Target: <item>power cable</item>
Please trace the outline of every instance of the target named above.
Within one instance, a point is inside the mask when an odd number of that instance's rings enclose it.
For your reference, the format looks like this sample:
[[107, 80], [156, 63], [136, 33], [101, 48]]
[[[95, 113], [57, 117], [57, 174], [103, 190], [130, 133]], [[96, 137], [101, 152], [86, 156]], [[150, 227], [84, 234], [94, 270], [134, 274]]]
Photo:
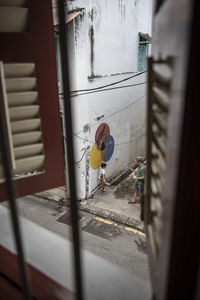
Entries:
[[80, 163], [84, 157], [86, 152], [90, 147], [88, 147], [90, 146], [86, 147], [82, 156], [80, 160], [75, 162], [75, 164]]
[[71, 97], [75, 97], [85, 95], [96, 93], [106, 91], [118, 89], [130, 87], [137, 86], [148, 83], [149, 82], [144, 82], [140, 83], [134, 84], [123, 86], [117, 87], [105, 89], [92, 91], [91, 92], [87, 92], [74, 95], [71, 95]]
[[[146, 135], [144, 132], [142, 135], [138, 136], [132, 140], [130, 141], [123, 142], [121, 143], [115, 144], [115, 146], [118, 146], [132, 143], [133, 142], [137, 139], [138, 139]], [[80, 139], [85, 141], [86, 142], [91, 143], [89, 144], [94, 144], [94, 142], [88, 140], [88, 139], [80, 137], [74, 134], [73, 133], [74, 136]]]
[[[120, 83], [131, 79], [138, 76], [143, 74], [144, 73], [148, 72], [148, 70], [145, 71], [141, 72], [140, 72], [124, 79], [118, 81], [102, 86], [97, 87], [95, 88], [85, 89], [75, 90], [69, 91], [70, 93], [81, 92], [92, 91], [101, 89], [107, 87], [115, 85]], [[62, 94], [64, 93], [59, 93]]]
[[[133, 102], [119, 110], [106, 117], [100, 120], [102, 121], [106, 120], [110, 118], [116, 114], [126, 109], [135, 104], [147, 95], [143, 95], [143, 96], [139, 98]], [[96, 122], [91, 124], [89, 125], [92, 126], [93, 126], [99, 123], [99, 121]], [[80, 130], [80, 131], [74, 134], [75, 135], [76, 135], [80, 133], [84, 131], [82, 130]]]
[[[115, 146], [125, 145], [126, 144], [130, 144], [134, 142], [144, 136], [146, 136], [146, 134], [144, 133], [140, 135], [133, 139], [133, 140], [121, 143], [115, 144]], [[84, 153], [83, 153], [81, 158], [80, 160], [75, 162], [75, 164], [76, 164], [80, 163], [83, 159], [86, 153], [86, 152], [89, 148], [89, 146], [84, 149]], [[91, 144], [94, 144], [94, 142], [91, 142], [86, 139], [80, 137], [75, 135], [76, 137], [86, 141]], [[63, 135], [63, 136], [65, 139], [67, 138]]]

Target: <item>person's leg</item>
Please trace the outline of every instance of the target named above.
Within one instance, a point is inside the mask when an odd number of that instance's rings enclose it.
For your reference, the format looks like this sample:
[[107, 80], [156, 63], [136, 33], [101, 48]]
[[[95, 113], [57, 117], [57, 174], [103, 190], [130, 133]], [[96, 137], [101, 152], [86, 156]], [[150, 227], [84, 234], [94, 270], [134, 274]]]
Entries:
[[138, 194], [138, 185], [136, 182], [134, 186], [134, 191], [133, 200], [128, 202], [129, 203], [136, 203], [136, 198]]
[[102, 180], [102, 191], [104, 191], [105, 185], [105, 180]]
[[135, 188], [133, 198], [132, 202], [135, 203], [136, 202], [136, 198], [138, 194], [138, 190], [136, 189]]
[[104, 186], [105, 188], [105, 180], [101, 179], [100, 179], [102, 192], [103, 191], [105, 190]]

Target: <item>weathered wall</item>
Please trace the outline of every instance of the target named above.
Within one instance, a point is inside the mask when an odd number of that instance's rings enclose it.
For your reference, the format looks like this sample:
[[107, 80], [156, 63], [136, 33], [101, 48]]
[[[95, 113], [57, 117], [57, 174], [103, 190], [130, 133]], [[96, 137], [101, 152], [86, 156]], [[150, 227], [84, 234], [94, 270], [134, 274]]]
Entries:
[[[116, 82], [129, 77], [137, 73], [138, 44], [138, 32], [143, 32], [151, 35], [151, 14], [152, 0], [92, 0], [88, 1], [80, 0], [68, 1], [68, 8], [71, 10], [83, 8], [82, 15], [73, 20], [74, 30], [74, 43], [69, 43], [70, 53], [74, 53], [74, 58], [71, 62], [70, 66], [71, 74], [76, 75], [72, 77], [71, 90], [90, 89]], [[89, 193], [97, 186], [99, 169], [94, 169], [87, 161], [88, 156], [92, 150], [90, 159], [93, 159], [93, 167], [98, 165], [98, 158], [94, 158], [94, 152], [95, 134], [98, 127], [103, 123], [107, 123], [110, 128], [110, 133], [114, 140], [114, 151], [110, 159], [108, 160], [106, 173], [108, 177], [116, 175], [130, 163], [137, 155], [145, 153], [145, 134], [146, 84], [136, 86], [110, 90], [82, 95], [73, 94], [74, 135], [75, 155], [78, 189], [78, 198], [86, 198], [86, 170], [89, 174], [88, 182]], [[110, 87], [110, 88], [146, 82], [146, 73], [139, 76]], [[87, 146], [91, 148], [86, 151]]]

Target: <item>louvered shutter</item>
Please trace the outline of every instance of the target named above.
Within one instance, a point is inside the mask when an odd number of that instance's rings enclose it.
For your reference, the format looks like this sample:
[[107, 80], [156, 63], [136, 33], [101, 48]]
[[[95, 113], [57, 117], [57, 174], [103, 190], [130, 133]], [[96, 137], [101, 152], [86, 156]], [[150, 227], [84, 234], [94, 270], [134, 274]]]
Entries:
[[148, 139], [147, 144], [148, 158], [147, 181], [147, 205], [148, 203], [147, 212], [147, 220], [153, 254], [155, 262], [158, 260], [160, 248], [161, 233], [163, 218], [163, 203], [162, 192], [165, 184], [166, 160], [166, 153], [168, 118], [169, 113], [170, 85], [172, 74], [172, 63], [170, 59], [163, 61], [156, 61], [152, 62], [150, 58], [149, 69], [149, 87], [148, 110]]
[[[65, 184], [63, 146], [58, 94], [55, 49], [51, 0], [0, 0], [0, 61], [2, 61], [4, 69], [2, 79], [4, 83], [4, 103], [7, 113], [7, 128], [9, 139], [9, 148], [11, 153], [16, 196], [18, 197], [63, 185]], [[0, 201], [6, 200], [5, 184], [2, 182], [3, 178], [1, 155], [0, 156]]]
[[4, 93], [5, 101], [8, 111], [8, 115], [9, 129], [12, 139], [10, 146], [12, 148], [10, 152], [14, 153], [13, 174], [18, 175], [25, 175], [27, 172], [40, 171], [44, 170], [44, 158], [42, 138], [41, 125], [38, 100], [37, 83], [35, 76], [35, 64], [21, 64], [6, 64], [2, 65], [5, 83], [5, 91]]

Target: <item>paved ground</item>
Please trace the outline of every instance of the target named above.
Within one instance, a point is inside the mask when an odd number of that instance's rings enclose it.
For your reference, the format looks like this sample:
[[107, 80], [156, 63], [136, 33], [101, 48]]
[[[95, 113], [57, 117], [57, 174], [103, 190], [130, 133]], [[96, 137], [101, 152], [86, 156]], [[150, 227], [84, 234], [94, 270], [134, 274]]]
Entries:
[[[138, 197], [136, 204], [127, 204], [132, 199], [133, 195], [133, 186], [134, 184], [133, 175], [132, 173], [122, 179], [118, 184], [114, 184], [110, 187], [107, 187], [107, 191], [102, 194], [101, 190], [97, 190], [91, 198], [87, 200], [81, 201], [79, 207], [80, 211], [84, 211], [122, 224], [134, 227], [135, 228], [144, 231], [144, 225], [140, 218], [140, 211], [141, 207], [140, 202], [140, 197]], [[62, 187], [36, 194], [38, 197], [52, 201], [54, 201], [60, 204], [69, 205], [69, 201], [66, 201], [66, 195], [65, 188]]]
[[103, 194], [100, 189], [94, 194], [93, 198], [83, 202], [81, 205], [82, 209], [89, 211], [91, 213], [105, 217], [114, 221], [120, 222], [120, 223], [135, 227], [143, 231], [144, 226], [140, 219], [140, 211], [141, 207], [140, 202], [140, 197], [138, 197], [136, 204], [128, 204], [128, 201], [131, 201], [133, 197], [133, 187], [134, 183], [132, 174], [131, 174], [125, 178], [116, 186], [107, 187], [107, 191]]
[[[79, 224], [81, 232], [81, 244], [84, 249], [118, 266], [130, 276], [135, 275], [143, 282], [145, 286], [149, 286], [149, 275], [146, 248], [146, 242], [144, 233], [127, 226], [81, 211]], [[56, 233], [69, 240], [71, 240], [71, 232], [69, 208], [41, 198], [31, 196], [18, 199], [17, 200], [19, 214], [45, 228]], [[2, 206], [7, 206], [7, 203], [3, 203]]]

